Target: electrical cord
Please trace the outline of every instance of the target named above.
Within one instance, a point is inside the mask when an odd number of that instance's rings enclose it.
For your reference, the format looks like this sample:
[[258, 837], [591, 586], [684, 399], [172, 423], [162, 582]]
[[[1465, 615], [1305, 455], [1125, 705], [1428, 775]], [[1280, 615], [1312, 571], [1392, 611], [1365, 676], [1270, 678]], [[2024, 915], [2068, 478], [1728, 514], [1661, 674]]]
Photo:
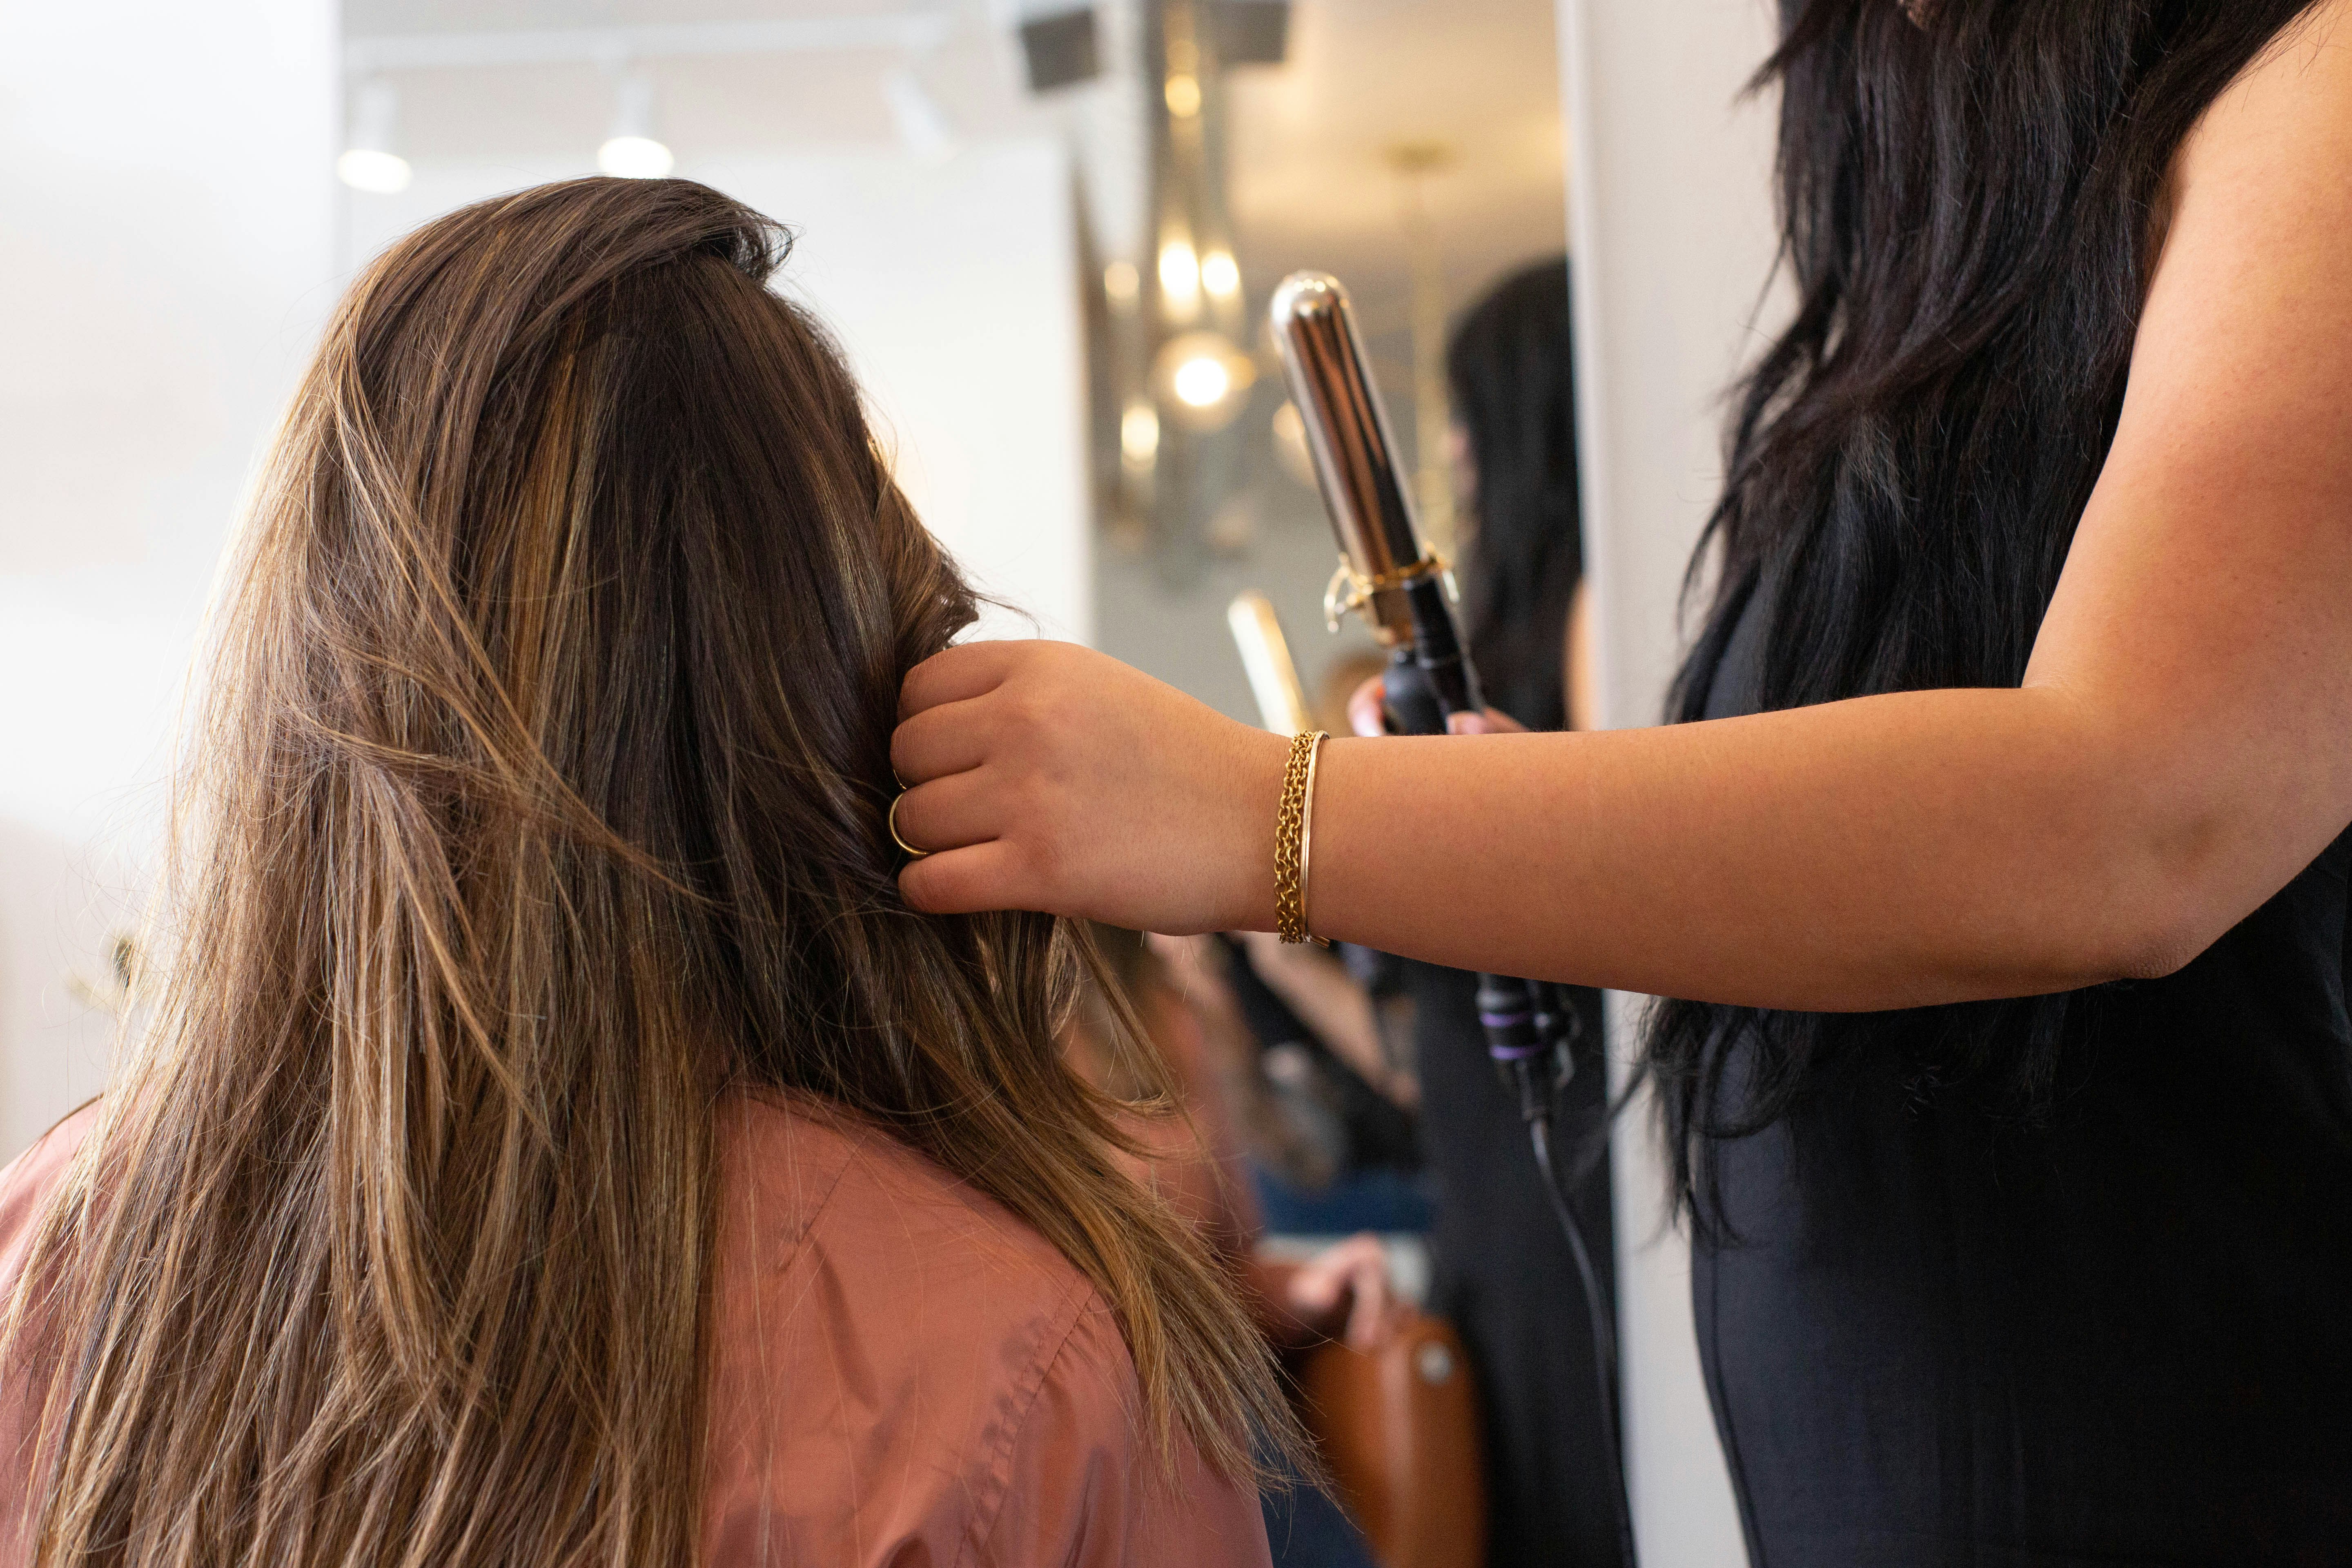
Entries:
[[[1556, 1088], [1567, 1074], [1555, 1070], [1553, 1085], [1540, 1083], [1536, 1058], [1521, 1058], [1509, 1063], [1519, 1094], [1521, 1110], [1547, 1198], [1570, 1247], [1581, 1285], [1593, 1349], [1604, 1444], [1608, 1458], [1611, 1498], [1623, 1568], [1637, 1568], [1638, 1562], [1630, 1517], [1619, 1408], [1618, 1360], [1612, 1301], [1605, 1291], [1554, 1162], [1551, 1144]], [[1559, 1050], [1566, 1061], [1564, 1043]]]

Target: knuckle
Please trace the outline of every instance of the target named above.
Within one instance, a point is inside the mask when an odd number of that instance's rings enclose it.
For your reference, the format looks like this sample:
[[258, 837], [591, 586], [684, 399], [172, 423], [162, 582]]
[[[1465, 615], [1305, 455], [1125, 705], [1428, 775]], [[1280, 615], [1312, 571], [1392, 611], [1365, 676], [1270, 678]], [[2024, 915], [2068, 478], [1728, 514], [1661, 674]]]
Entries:
[[1059, 804], [1057, 789], [1043, 775], [1031, 773], [1006, 786], [1003, 806], [1006, 816], [1028, 828], [1040, 845], [1051, 845], [1058, 836], [1054, 831]]
[[1049, 731], [1049, 718], [1052, 703], [1031, 687], [1025, 687], [1011, 698], [1008, 717], [1013, 724], [1022, 731], [1041, 734]]
[[1067, 864], [1067, 854], [1050, 837], [1029, 839], [1023, 845], [1021, 856], [1024, 869], [1038, 888], [1045, 889], [1059, 888]]

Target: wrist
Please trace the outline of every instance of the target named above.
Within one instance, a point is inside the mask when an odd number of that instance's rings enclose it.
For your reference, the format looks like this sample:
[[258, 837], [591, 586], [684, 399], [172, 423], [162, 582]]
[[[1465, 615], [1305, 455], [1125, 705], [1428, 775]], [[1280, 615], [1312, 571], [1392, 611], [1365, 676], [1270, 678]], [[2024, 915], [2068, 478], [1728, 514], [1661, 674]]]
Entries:
[[1233, 818], [1222, 840], [1236, 849], [1227, 858], [1229, 873], [1221, 898], [1221, 915], [1216, 929], [1238, 931], [1270, 931], [1276, 930], [1277, 823], [1290, 748], [1289, 738], [1250, 727], [1238, 752], [1236, 769], [1238, 786], [1232, 795]]
[[1345, 791], [1338, 784], [1334, 760], [1346, 756], [1339, 772], [1351, 770], [1354, 752], [1374, 743], [1359, 738], [1332, 735], [1318, 748], [1307, 811], [1302, 825], [1302, 858], [1309, 868], [1303, 885], [1306, 927], [1311, 937], [1327, 945], [1335, 940], [1340, 909], [1337, 895], [1348, 879], [1333, 830], [1345, 813], [1339, 808]]

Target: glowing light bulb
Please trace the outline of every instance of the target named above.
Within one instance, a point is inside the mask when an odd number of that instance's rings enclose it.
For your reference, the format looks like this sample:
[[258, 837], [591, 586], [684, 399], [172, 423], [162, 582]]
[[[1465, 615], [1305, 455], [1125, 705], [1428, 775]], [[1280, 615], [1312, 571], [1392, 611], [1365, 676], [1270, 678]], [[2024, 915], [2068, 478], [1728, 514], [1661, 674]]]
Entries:
[[1139, 289], [1139, 278], [1137, 268], [1129, 261], [1115, 260], [1106, 267], [1103, 277], [1103, 283], [1106, 294], [1113, 302], [1123, 305], [1130, 304], [1137, 299]]
[[1253, 360], [1223, 334], [1213, 331], [1192, 331], [1168, 339], [1155, 355], [1150, 379], [1162, 419], [1173, 418], [1185, 431], [1202, 432], [1225, 428], [1241, 411], [1257, 374]]
[[599, 168], [607, 174], [631, 178], [661, 178], [668, 175], [674, 165], [674, 155], [664, 143], [648, 136], [625, 135], [611, 137], [599, 147], [597, 158]]
[[1178, 238], [1163, 245], [1159, 255], [1158, 272], [1161, 289], [1175, 300], [1189, 303], [1198, 295], [1201, 282], [1201, 268], [1196, 253], [1189, 242]]
[[341, 153], [337, 161], [337, 174], [342, 183], [356, 190], [375, 194], [394, 194], [407, 188], [414, 174], [406, 160], [394, 153], [376, 149], [355, 148]]
[[1128, 404], [1121, 419], [1121, 449], [1124, 459], [1130, 468], [1140, 468], [1150, 466], [1155, 459], [1160, 435], [1159, 416], [1148, 401], [1138, 400]]
[[1221, 358], [1203, 354], [1186, 361], [1177, 367], [1172, 377], [1172, 387], [1179, 399], [1193, 408], [1208, 409], [1224, 399], [1233, 387], [1233, 374]]
[[1187, 71], [1176, 71], [1167, 78], [1164, 89], [1165, 101], [1171, 113], [1180, 119], [1188, 119], [1199, 113], [1202, 103], [1202, 90], [1197, 77]]
[[1220, 249], [1209, 252], [1200, 264], [1201, 282], [1209, 293], [1221, 299], [1233, 297], [1240, 288], [1240, 278], [1237, 264], [1230, 252]]

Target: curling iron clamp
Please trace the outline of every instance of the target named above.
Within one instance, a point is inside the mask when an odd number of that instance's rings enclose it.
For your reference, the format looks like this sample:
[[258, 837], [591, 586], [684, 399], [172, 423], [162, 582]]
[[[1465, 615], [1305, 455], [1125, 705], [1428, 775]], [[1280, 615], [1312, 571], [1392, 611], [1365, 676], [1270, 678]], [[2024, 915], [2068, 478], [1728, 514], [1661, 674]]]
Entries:
[[1444, 733], [1446, 716], [1485, 708], [1475, 675], [1464, 651], [1450, 602], [1451, 574], [1421, 536], [1393, 440], [1344, 288], [1328, 273], [1294, 273], [1275, 291], [1271, 310], [1273, 331], [1293, 401], [1300, 412], [1321, 493], [1342, 553], [1324, 604], [1332, 631], [1347, 613], [1361, 613], [1392, 660], [1383, 688], [1391, 728], [1401, 733]]
[[[1332, 630], [1348, 612], [1361, 613], [1391, 659], [1382, 683], [1387, 726], [1399, 734], [1444, 734], [1448, 716], [1486, 707], [1452, 610], [1449, 573], [1422, 540], [1391, 435], [1344, 288], [1328, 274], [1306, 270], [1284, 279], [1271, 300], [1272, 329], [1293, 400], [1301, 416], [1322, 495], [1342, 555], [1325, 604]], [[1561, 986], [1483, 973], [1478, 978], [1477, 1005], [1490, 1058], [1507, 1087], [1515, 1088], [1547, 1193], [1576, 1260], [1593, 1339], [1622, 1561], [1631, 1568], [1635, 1556], [1623, 1482], [1618, 1419], [1613, 1314], [1556, 1170], [1551, 1144], [1554, 1103], [1573, 1068], [1578, 1016]]]

